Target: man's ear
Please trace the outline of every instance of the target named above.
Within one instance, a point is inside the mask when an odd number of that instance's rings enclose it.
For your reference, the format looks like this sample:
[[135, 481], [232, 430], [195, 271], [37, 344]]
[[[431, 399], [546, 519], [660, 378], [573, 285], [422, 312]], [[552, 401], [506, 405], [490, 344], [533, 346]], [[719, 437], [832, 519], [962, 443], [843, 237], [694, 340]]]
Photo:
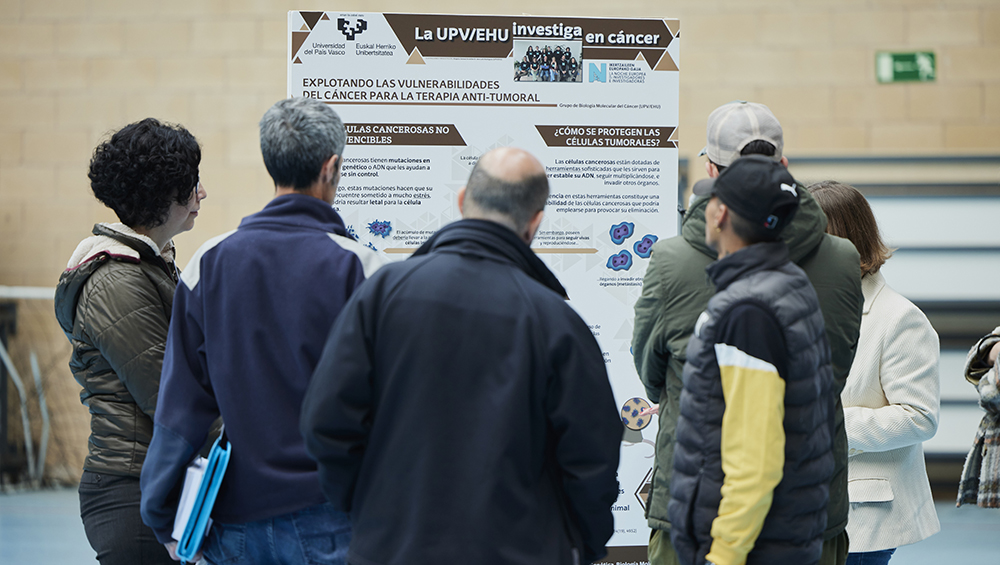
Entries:
[[458, 192], [457, 197], [457, 202], [460, 213], [464, 216], [464, 202], [466, 194], [467, 187], [463, 186]]
[[525, 232], [521, 234], [521, 238], [525, 241], [526, 244], [530, 245], [534, 238], [536, 233], [540, 226], [544, 215], [544, 211], [540, 209], [529, 221], [525, 229]]
[[788, 166], [788, 159], [784, 156], [782, 156], [780, 160], [780, 162], [786, 169]]
[[711, 178], [715, 178], [719, 176], [719, 172], [717, 166], [712, 162], [706, 159], [705, 165], [706, 171], [710, 179]]
[[321, 166], [320, 178], [323, 182], [323, 184], [331, 184], [336, 177], [339, 167], [340, 160], [339, 155], [335, 154], [325, 160]]
[[725, 227], [726, 224], [729, 220], [728, 207], [720, 200], [718, 204], [718, 211], [717, 218], [718, 222], [716, 227], [720, 230]]

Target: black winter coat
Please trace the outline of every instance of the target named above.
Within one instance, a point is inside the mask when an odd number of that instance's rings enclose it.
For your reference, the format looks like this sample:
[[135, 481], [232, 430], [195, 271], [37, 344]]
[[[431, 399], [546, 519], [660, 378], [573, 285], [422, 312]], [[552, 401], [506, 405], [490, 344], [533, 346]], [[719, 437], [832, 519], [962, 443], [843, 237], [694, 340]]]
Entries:
[[587, 326], [564, 301], [562, 287], [537, 256], [508, 228], [484, 220], [461, 220], [438, 231], [411, 259], [383, 267], [352, 296], [334, 325], [303, 404], [302, 427], [309, 451], [318, 460], [323, 490], [336, 508], [350, 511], [354, 530], [348, 560], [361, 565], [472, 563], [479, 565], [518, 563], [558, 564], [585, 563], [601, 558], [614, 527], [611, 507], [619, 494], [616, 477], [622, 428], [599, 346]]

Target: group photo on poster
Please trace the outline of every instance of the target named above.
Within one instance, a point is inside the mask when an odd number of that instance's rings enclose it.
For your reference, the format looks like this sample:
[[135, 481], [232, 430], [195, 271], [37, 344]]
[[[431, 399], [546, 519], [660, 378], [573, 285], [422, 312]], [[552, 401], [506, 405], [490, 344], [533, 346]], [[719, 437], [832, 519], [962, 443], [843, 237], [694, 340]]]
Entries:
[[515, 70], [514, 81], [555, 82], [571, 82], [578, 83], [582, 82], [582, 75], [581, 70], [583, 63], [581, 51], [581, 42], [577, 41], [565, 42], [554, 41], [534, 42], [522, 40], [514, 40], [514, 49]]

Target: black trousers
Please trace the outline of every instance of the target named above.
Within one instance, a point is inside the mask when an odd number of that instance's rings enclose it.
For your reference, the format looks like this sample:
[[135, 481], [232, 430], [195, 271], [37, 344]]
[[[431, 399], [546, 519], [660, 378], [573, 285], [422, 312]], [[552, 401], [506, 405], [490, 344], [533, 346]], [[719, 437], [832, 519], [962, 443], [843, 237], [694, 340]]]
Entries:
[[95, 473], [84, 470], [79, 489], [81, 516], [89, 543], [96, 552], [100, 565], [175, 565], [165, 547], [157, 541], [152, 530], [143, 523], [140, 516], [140, 486], [138, 478]]

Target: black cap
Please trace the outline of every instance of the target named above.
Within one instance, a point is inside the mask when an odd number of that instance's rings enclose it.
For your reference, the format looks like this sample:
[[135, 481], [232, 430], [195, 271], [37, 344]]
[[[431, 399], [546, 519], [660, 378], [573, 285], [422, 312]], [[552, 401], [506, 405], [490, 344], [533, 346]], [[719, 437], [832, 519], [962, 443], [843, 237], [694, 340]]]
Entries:
[[798, 207], [799, 193], [802, 188], [781, 163], [765, 156], [751, 155], [736, 160], [716, 178], [711, 188], [711, 195], [716, 196], [734, 212], [761, 230], [760, 233], [777, 236], [791, 221]]

